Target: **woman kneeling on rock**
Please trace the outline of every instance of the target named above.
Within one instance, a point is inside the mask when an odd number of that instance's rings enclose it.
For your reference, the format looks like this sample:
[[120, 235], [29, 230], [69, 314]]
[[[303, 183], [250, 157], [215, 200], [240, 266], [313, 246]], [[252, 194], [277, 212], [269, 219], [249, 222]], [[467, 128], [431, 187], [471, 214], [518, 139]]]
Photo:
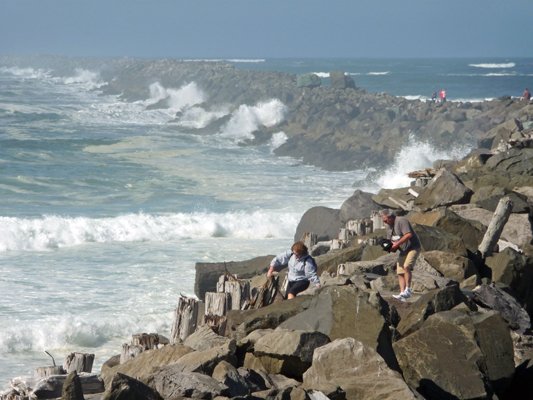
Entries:
[[272, 261], [267, 276], [270, 277], [276, 267], [283, 267], [288, 266], [288, 283], [286, 295], [288, 299], [292, 299], [299, 293], [307, 289], [311, 280], [319, 289], [321, 287], [319, 279], [317, 275], [317, 266], [315, 261], [308, 253], [307, 247], [301, 242], [296, 242], [291, 249], [275, 257]]

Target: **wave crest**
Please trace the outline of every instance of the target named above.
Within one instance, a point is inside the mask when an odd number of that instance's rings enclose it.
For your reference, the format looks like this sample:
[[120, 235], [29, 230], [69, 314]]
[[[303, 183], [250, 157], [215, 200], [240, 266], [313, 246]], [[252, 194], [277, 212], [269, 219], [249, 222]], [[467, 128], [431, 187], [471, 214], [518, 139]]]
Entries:
[[516, 64], [512, 62], [510, 63], [499, 63], [501, 64], [493, 63], [489, 63], [473, 64], [469, 64], [470, 67], [485, 68], [511, 68], [515, 67]]

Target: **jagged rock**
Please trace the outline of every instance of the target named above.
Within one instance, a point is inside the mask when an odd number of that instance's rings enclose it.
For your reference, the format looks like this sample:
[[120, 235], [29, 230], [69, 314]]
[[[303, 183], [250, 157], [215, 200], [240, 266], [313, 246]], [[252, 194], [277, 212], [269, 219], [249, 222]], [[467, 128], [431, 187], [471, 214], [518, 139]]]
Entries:
[[339, 229], [344, 227], [344, 223], [340, 219], [340, 210], [319, 206], [317, 207], [312, 207], [304, 213], [297, 227], [294, 238], [294, 242], [301, 241], [304, 233], [313, 232], [317, 234], [318, 241], [325, 241], [338, 238], [339, 233]]
[[84, 400], [83, 391], [80, 379], [75, 370], [67, 376], [63, 386], [61, 400]]
[[330, 84], [331, 88], [339, 89], [354, 88], [355, 88], [355, 83], [351, 77], [345, 76], [345, 73], [342, 71], [330, 71], [329, 76], [330, 74]]
[[330, 250], [326, 254], [315, 257], [315, 261], [317, 262], [318, 274], [320, 277], [325, 270], [331, 273], [336, 273], [339, 264], [355, 261], [360, 261], [362, 254], [364, 246], [359, 245], [355, 247], [350, 247], [343, 249]]
[[306, 88], [304, 87], [312, 88], [321, 86], [322, 82], [318, 75], [312, 73], [308, 73], [297, 77], [297, 82], [296, 86], [299, 88]]
[[382, 208], [398, 209], [400, 208], [407, 209], [407, 204], [415, 199], [415, 198], [409, 191], [410, 188], [400, 188], [396, 189], [381, 189], [376, 195], [372, 196], [372, 200]]
[[521, 303], [523, 303], [526, 310], [530, 315], [533, 313], [533, 259], [527, 257], [508, 247], [501, 252], [489, 257], [485, 260], [486, 265], [492, 270], [492, 280], [495, 282], [500, 282], [505, 284], [512, 288], [516, 293]]
[[533, 172], [533, 167], [531, 160], [533, 157], [533, 149], [527, 148], [519, 149], [521, 148], [512, 148], [507, 151], [499, 153], [488, 159], [483, 168], [483, 169], [491, 171], [497, 171], [510, 173], [516, 175], [527, 175], [531, 176]]
[[269, 389], [273, 387], [273, 384], [268, 374], [264, 370], [256, 371], [249, 368], [241, 367], [236, 370], [245, 381], [250, 392], [252, 393]]
[[468, 304], [468, 299], [461, 291], [457, 285], [453, 285], [433, 290], [423, 295], [415, 302], [411, 306], [398, 325], [397, 329], [403, 337], [407, 336], [412, 334], [420, 328], [430, 315], [443, 311], [448, 311], [462, 303]]
[[198, 398], [209, 400], [213, 399], [218, 396], [229, 396], [230, 393], [228, 387], [211, 377], [200, 373], [190, 372], [184, 372], [180, 371], [177, 364], [173, 364], [162, 368], [152, 377], [155, 388], [161, 395], [165, 399], [177, 399], [185, 397]]
[[[491, 399], [493, 389], [501, 393], [510, 382], [514, 372], [513, 351], [512, 341], [507, 327], [496, 312], [482, 313], [455, 310], [431, 315], [418, 331], [394, 343], [393, 346], [407, 383], [425, 396], [432, 399]], [[488, 380], [492, 385], [486, 385]]]
[[[33, 398], [58, 398], [62, 396], [63, 387], [68, 375], [65, 374], [61, 375], [53, 375], [41, 378], [37, 377], [25, 377], [25, 376], [13, 378], [9, 385], [16, 390], [22, 396]], [[98, 375], [90, 373], [80, 373], [78, 376], [85, 395], [104, 392], [104, 382]]]
[[250, 260], [239, 262], [199, 263], [195, 264], [195, 295], [201, 300], [205, 300], [205, 292], [216, 292], [216, 285], [220, 276], [226, 274], [226, 268], [233, 275], [237, 275], [239, 279], [247, 279], [259, 274], [267, 272], [274, 255], [257, 257]]
[[173, 363], [186, 354], [192, 352], [193, 350], [187, 346], [181, 345], [168, 345], [156, 350], [149, 350], [145, 351], [136, 357], [127, 361], [126, 363], [116, 365], [110, 368], [102, 368], [101, 377], [104, 381], [107, 388], [113, 377], [117, 372], [138, 379], [144, 375], [150, 374], [154, 368], [158, 368]]
[[300, 379], [303, 373], [310, 367], [314, 349], [330, 342], [329, 336], [317, 331], [313, 331], [287, 330], [278, 328], [274, 331], [259, 338], [254, 346], [254, 355], [260, 358], [261, 362], [269, 373], [281, 373], [289, 377]]
[[[520, 214], [511, 214], [508, 221], [504, 227], [501, 238], [520, 246], [530, 242], [533, 236], [531, 225], [528, 215]], [[452, 206], [452, 210], [459, 215], [464, 218], [478, 221], [487, 226], [489, 226], [494, 214], [473, 204], [468, 205]]]
[[471, 198], [471, 202], [482, 208], [494, 213], [501, 198], [506, 196], [510, 198], [513, 204], [512, 213], [529, 213], [530, 207], [527, 201], [527, 196], [521, 194], [501, 187], [483, 186], [477, 190]]
[[303, 311], [304, 307], [303, 305], [309, 302], [309, 298], [305, 296], [298, 296], [289, 301], [276, 302], [268, 306], [252, 310], [240, 311], [236, 310], [232, 310], [228, 312], [226, 324], [225, 336], [239, 340], [245, 337], [252, 332], [258, 329], [272, 329], [277, 327], [283, 322], [293, 316]]
[[481, 147], [493, 149], [497, 148], [501, 141], [506, 142], [511, 139], [511, 137], [515, 132], [519, 132], [523, 130], [522, 124], [518, 120], [514, 119], [511, 119], [507, 121], [486, 132], [484, 136], [479, 140], [479, 147]]
[[361, 261], [373, 261], [379, 258], [388, 254], [388, 252], [384, 250], [381, 246], [377, 245], [368, 245], [364, 246], [363, 251], [361, 257]]
[[200, 327], [192, 334], [187, 337], [183, 343], [183, 345], [187, 346], [196, 351], [201, 351], [206, 350], [213, 347], [221, 346], [225, 344], [229, 343], [230, 339], [216, 334], [209, 326], [205, 325]]
[[388, 275], [388, 267], [386, 270], [385, 264], [378, 259], [373, 261], [365, 261], [347, 262], [340, 265], [337, 271], [339, 275], [343, 275], [350, 276], [356, 274], [370, 273], [380, 275]]
[[454, 174], [448, 170], [442, 169], [437, 174], [426, 187], [424, 187], [414, 201], [414, 205], [424, 211], [434, 209], [438, 207], [456, 204], [463, 204], [468, 203], [473, 193], [469, 188], [465, 186], [461, 180]]
[[225, 361], [233, 365], [237, 365], [236, 350], [236, 340], [232, 340], [221, 346], [213, 347], [206, 350], [192, 352], [184, 355], [172, 364], [175, 371], [186, 372], [196, 372], [211, 375], [214, 369], [221, 361]]
[[340, 220], [345, 223], [351, 220], [357, 220], [370, 217], [373, 211], [383, 209], [379, 205], [372, 200], [373, 195], [370, 193], [364, 192], [358, 189], [342, 204], [340, 211]]
[[347, 399], [366, 400], [386, 400], [409, 399], [413, 400], [418, 398], [404, 381], [399, 373], [387, 367], [382, 357], [372, 348], [352, 338], [337, 339], [329, 344], [315, 350], [311, 368], [304, 374], [303, 379], [304, 388], [317, 390], [326, 392], [330, 391], [332, 386], [340, 386], [345, 393]]
[[300, 382], [296, 381], [295, 379], [289, 378], [283, 375], [279, 374], [269, 374], [269, 376], [273, 384], [276, 389], [285, 389], [291, 387], [296, 387], [300, 385]]
[[420, 240], [421, 246], [424, 252], [436, 250], [466, 256], [468, 255], [467, 249], [462, 239], [455, 235], [436, 227], [416, 224], [412, 224], [412, 226]]
[[398, 368], [391, 345], [392, 338], [391, 331], [391, 312], [388, 305], [377, 292], [362, 291], [352, 286], [343, 286], [341, 287], [329, 287], [324, 289], [311, 300], [305, 311], [289, 319], [280, 325], [279, 329], [315, 330], [326, 335], [332, 340], [351, 337], [364, 343], [379, 352], [391, 368]]
[[483, 239], [487, 227], [478, 221], [469, 220], [460, 216], [448, 208], [444, 208], [423, 213], [419, 212], [414, 213], [409, 216], [409, 220], [411, 224], [427, 225], [441, 229], [462, 239], [467, 249], [475, 253]]
[[[243, 396], [251, 393], [250, 389], [245, 380], [239, 373], [235, 367], [225, 361], [221, 361], [215, 368], [213, 372], [212, 377], [224, 385], [228, 387], [229, 393], [229, 397]], [[266, 388], [260, 389], [261, 390], [267, 389]]]
[[531, 331], [531, 320], [528, 314], [516, 300], [516, 299], [507, 293], [495, 287], [483, 284], [473, 289], [474, 297], [474, 301], [485, 307], [499, 312], [508, 325], [510, 329], [514, 330], [521, 334]]
[[162, 398], [157, 391], [136, 379], [120, 373], [116, 373], [112, 378], [110, 384], [106, 389], [101, 399], [102, 400], [162, 400]]
[[450, 253], [439, 251], [431, 251], [423, 253], [425, 260], [445, 277], [451, 279], [461, 282], [473, 275], [477, 275], [477, 270], [473, 262], [468, 258]]

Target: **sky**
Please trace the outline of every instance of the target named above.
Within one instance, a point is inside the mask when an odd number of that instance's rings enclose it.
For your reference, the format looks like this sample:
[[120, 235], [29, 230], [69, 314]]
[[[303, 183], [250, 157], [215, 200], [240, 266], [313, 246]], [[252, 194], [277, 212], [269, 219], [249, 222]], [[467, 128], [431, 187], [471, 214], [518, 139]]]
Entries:
[[54, 54], [70, 56], [172, 58], [182, 59], [199, 58], [301, 58], [338, 57], [347, 58], [370, 57], [386, 58], [439, 57], [533, 57], [533, 47], [530, 42], [533, 19], [533, 0], [211, 0], [0, 0], [0, 54]]

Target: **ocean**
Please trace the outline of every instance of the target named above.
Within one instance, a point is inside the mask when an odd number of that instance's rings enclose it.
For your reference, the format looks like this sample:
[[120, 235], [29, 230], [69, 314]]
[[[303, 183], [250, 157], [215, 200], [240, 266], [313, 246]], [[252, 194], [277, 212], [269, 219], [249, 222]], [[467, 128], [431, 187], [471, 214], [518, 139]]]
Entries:
[[[52, 365], [48, 350], [59, 365], [71, 351], [96, 354], [93, 372], [99, 372], [104, 361], [119, 353], [132, 334], [155, 332], [169, 337], [174, 310], [180, 295], [193, 296], [195, 262], [239, 261], [283, 251], [292, 245], [294, 233], [303, 212], [316, 205], [337, 208], [357, 189], [375, 192], [377, 188], [408, 186], [407, 172], [431, 166], [435, 159], [465, 156], [470, 149], [438, 152], [427, 143], [409, 143], [375, 184], [356, 188], [353, 183], [364, 179], [369, 171], [330, 172], [302, 164], [298, 159], [274, 156], [272, 151], [287, 139], [280, 130], [266, 146], [241, 146], [259, 124], [272, 126], [285, 118], [288, 110], [278, 98], [253, 106], [229, 107], [203, 114], [188, 112], [191, 105], [205, 100], [207, 95], [193, 82], [181, 87], [166, 87], [154, 82], [149, 100], [127, 103], [114, 96], [103, 96], [99, 89], [104, 83], [97, 72], [81, 68], [72, 76], [57, 77], [49, 70], [0, 66], [0, 271], [0, 390], [5, 389], [13, 376], [32, 375], [35, 368]], [[519, 97], [533, 76], [533, 59], [284, 59], [226, 60], [240, 69], [271, 70], [300, 74], [314, 72], [328, 85], [329, 70], [343, 70], [368, 92], [385, 92], [410, 99], [426, 100], [445, 87], [450, 101], [480, 101], [507, 95]], [[232, 116], [216, 135], [195, 135], [182, 128], [203, 126], [216, 114]], [[146, 110], [166, 95], [169, 99], [167, 109]], [[170, 122], [178, 111], [183, 112], [182, 126]]]

